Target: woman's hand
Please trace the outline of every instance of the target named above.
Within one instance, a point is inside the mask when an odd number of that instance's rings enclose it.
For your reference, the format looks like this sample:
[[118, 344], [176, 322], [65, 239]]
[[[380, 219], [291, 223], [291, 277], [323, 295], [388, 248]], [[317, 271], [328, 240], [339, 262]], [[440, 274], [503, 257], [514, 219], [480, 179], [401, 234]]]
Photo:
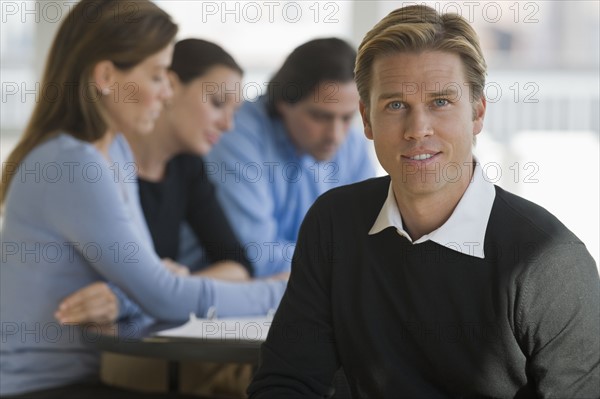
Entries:
[[67, 297], [60, 303], [58, 308], [54, 315], [57, 320], [61, 323], [90, 323], [107, 324], [115, 322], [118, 319], [119, 309], [118, 299], [108, 285], [104, 282], [97, 282], [80, 289]]

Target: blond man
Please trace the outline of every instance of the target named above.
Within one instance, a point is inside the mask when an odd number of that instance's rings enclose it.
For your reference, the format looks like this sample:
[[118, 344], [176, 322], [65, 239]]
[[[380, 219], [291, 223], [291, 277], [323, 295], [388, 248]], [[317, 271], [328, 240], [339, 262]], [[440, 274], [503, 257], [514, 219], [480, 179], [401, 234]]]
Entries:
[[441, 15], [427, 6], [411, 6], [393, 11], [368, 33], [359, 48], [355, 72], [366, 136], [374, 141], [378, 159], [389, 176], [335, 189], [320, 197], [305, 217], [294, 256], [290, 281], [262, 351], [262, 363], [249, 389], [251, 398], [313, 398], [330, 396], [333, 372], [343, 366], [354, 398], [519, 397], [591, 398], [600, 396], [600, 287], [596, 265], [582, 242], [549, 212], [488, 182], [472, 153], [475, 137], [482, 131], [487, 102], [483, 94], [486, 66], [475, 31], [460, 15]]

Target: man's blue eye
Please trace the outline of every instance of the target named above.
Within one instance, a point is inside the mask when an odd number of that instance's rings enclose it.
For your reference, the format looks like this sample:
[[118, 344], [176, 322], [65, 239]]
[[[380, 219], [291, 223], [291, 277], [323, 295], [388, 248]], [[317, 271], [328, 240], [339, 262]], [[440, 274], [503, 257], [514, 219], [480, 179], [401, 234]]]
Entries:
[[439, 106], [443, 106], [448, 104], [449, 103], [448, 100], [444, 99], [437, 99], [435, 100], [434, 101], [435, 105]]
[[396, 101], [389, 103], [389, 108], [396, 110], [401, 109], [402, 105], [401, 102], [397, 101]]

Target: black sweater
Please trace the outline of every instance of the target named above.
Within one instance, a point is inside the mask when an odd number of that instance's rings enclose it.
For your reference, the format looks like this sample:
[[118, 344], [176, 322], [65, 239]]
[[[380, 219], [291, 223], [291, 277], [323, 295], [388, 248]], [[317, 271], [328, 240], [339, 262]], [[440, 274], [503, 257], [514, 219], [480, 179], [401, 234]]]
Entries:
[[191, 155], [179, 155], [168, 162], [163, 180], [159, 182], [151, 182], [138, 178], [141, 203], [157, 254], [162, 258], [168, 257], [174, 260], [178, 259], [180, 228], [183, 222], [187, 221], [200, 243], [206, 251], [209, 262], [212, 263], [223, 260], [233, 260], [242, 264], [252, 275], [252, 267], [242, 247], [232, 229], [216, 197], [214, 188], [206, 174], [204, 163], [200, 157]]
[[434, 398], [457, 397], [532, 398], [536, 397], [589, 398], [600, 397], [600, 286], [595, 263], [580, 240], [543, 208], [496, 187], [496, 195], [485, 236], [485, 259], [465, 255], [430, 241], [414, 246], [391, 227], [373, 236], [368, 234], [386, 198], [390, 180], [384, 177], [329, 191], [314, 204], [302, 226], [292, 265], [292, 277], [261, 353], [261, 365], [249, 392], [252, 398], [324, 397], [329, 391], [333, 373], [341, 364], [346, 372], [354, 398]]

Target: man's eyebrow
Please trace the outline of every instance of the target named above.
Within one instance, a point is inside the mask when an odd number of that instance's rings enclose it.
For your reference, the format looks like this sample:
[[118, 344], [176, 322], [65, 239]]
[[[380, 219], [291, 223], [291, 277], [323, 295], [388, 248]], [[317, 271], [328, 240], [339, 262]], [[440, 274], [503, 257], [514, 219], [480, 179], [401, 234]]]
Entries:
[[[439, 90], [433, 90], [429, 91], [424, 89], [424, 95], [429, 98], [444, 97], [456, 97], [461, 93], [454, 87], [450, 87], [445, 89]], [[390, 99], [398, 99], [402, 100], [404, 97], [404, 92], [390, 92], [388, 93], [383, 93], [377, 97], [377, 101], [384, 101]]]
[[448, 87], [450, 88], [440, 90], [430, 91], [425, 90], [425, 95], [430, 98], [437, 97], [455, 97], [459, 95], [460, 94], [458, 90], [457, 89], [453, 87]]
[[405, 97], [404, 96], [403, 92], [391, 92], [387, 93], [382, 93], [382, 94], [378, 96], [377, 101], [381, 101], [390, 99], [395, 98], [403, 99]]

